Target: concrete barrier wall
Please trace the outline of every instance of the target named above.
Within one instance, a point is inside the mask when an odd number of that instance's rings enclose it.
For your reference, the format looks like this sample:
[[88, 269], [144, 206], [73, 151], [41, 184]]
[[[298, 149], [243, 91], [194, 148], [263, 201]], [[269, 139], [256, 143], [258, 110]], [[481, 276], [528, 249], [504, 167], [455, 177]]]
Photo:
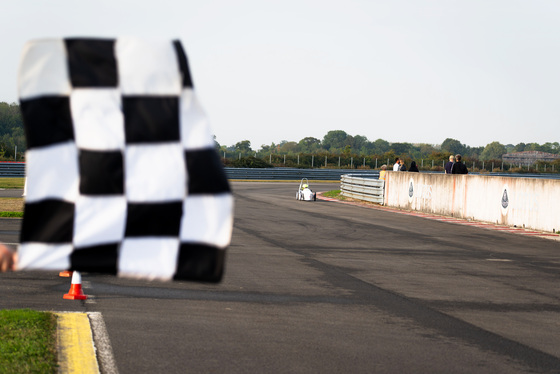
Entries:
[[560, 231], [560, 180], [524, 178], [516, 178], [501, 176], [461, 175], [451, 175], [424, 173], [388, 172], [386, 180], [385, 205], [398, 208], [456, 217], [552, 232]]

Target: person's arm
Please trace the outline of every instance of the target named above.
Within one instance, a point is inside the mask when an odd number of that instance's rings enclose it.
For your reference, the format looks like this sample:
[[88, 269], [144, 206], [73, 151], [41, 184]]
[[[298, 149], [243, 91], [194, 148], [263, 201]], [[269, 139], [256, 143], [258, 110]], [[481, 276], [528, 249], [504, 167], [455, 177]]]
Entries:
[[9, 249], [9, 248], [2, 244], [0, 244], [0, 272], [5, 272], [11, 270], [15, 270], [15, 266], [17, 259], [17, 255]]

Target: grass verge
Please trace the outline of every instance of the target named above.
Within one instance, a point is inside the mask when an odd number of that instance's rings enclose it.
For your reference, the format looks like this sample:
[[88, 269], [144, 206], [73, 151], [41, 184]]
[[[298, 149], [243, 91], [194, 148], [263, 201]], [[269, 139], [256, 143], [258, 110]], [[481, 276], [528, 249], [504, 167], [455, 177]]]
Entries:
[[4, 218], [6, 217], [11, 218], [15, 217], [16, 218], [23, 218], [23, 212], [18, 212], [4, 211], [0, 211], [0, 218]]
[[345, 200], [346, 199], [344, 195], [343, 197], [341, 194], [341, 190], [333, 190], [329, 191], [322, 193], [322, 196], [329, 197], [327, 198], [332, 198], [341, 200]]
[[24, 199], [20, 197], [0, 197], [0, 212], [21, 212], [23, 211], [24, 203]]
[[[0, 198], [0, 217], [23, 217], [24, 199], [22, 198], [5, 198]], [[22, 189], [24, 186], [25, 178], [0, 178], [0, 189]]]
[[27, 309], [21, 310], [0, 310], [0, 371], [7, 373], [57, 373], [56, 329], [56, 316], [49, 312], [40, 312]]
[[0, 217], [23, 217], [24, 199], [22, 198], [0, 198]]
[[25, 178], [0, 178], [0, 188], [9, 189], [22, 189], [24, 188]]
[[322, 196], [339, 200], [343, 201], [359, 203], [359, 204], [364, 205], [378, 206], [382, 204], [380, 204], [371, 202], [357, 199], [341, 195], [341, 190], [332, 190], [327, 192], [322, 193]]

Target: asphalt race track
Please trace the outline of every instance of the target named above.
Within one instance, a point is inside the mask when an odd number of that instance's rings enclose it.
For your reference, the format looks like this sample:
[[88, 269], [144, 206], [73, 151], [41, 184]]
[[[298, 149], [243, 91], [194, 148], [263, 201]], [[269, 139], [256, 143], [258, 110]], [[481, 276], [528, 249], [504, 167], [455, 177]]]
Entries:
[[[62, 300], [62, 295], [68, 292], [70, 281], [55, 274], [40, 272], [0, 274], [0, 309], [23, 308], [62, 311], [100, 312], [103, 316], [120, 373], [507, 373], [560, 372], [560, 241], [496, 231], [320, 200], [313, 202], [296, 201], [295, 196], [299, 183], [233, 182], [236, 205], [234, 236], [228, 252], [226, 275], [221, 284], [143, 282], [82, 273], [84, 292], [91, 297], [85, 301]], [[0, 219], [0, 241], [16, 243], [20, 220]], [[315, 183], [311, 182], [312, 189], [317, 192], [340, 188], [338, 183]]]

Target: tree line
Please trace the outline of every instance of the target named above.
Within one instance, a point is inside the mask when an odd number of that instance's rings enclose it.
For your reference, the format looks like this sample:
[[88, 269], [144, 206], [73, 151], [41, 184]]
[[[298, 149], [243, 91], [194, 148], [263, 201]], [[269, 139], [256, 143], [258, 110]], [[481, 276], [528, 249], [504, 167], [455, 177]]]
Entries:
[[[371, 141], [361, 135], [351, 135], [342, 130], [333, 130], [327, 132], [322, 139], [306, 137], [298, 141], [283, 140], [277, 144], [262, 145], [257, 149], [253, 149], [249, 140], [243, 140], [231, 146], [221, 145], [215, 140], [216, 147], [228, 165], [241, 158], [253, 157], [257, 160], [244, 160], [245, 163], [261, 164], [267, 160], [269, 164], [289, 166], [308, 165], [316, 166], [343, 165], [357, 166], [367, 164], [371, 167], [380, 167], [382, 162], [392, 162], [397, 156], [409, 160], [421, 160], [429, 166], [433, 165], [437, 166], [448, 158], [450, 154], [461, 154], [466, 163], [494, 162], [495, 165], [501, 161], [502, 155], [506, 153], [528, 151], [538, 151], [556, 154], [560, 154], [560, 144], [556, 142], [548, 142], [544, 144], [530, 143], [508, 144], [504, 145], [496, 141], [481, 147], [471, 147], [451, 138], [447, 138], [440, 145], [434, 144], [399, 142], [391, 143], [382, 139]], [[0, 102], [0, 160], [22, 160], [26, 147], [22, 118], [19, 105], [15, 103]]]
[[[449, 155], [461, 154], [467, 164], [472, 163], [486, 169], [486, 165], [501, 166], [502, 155], [507, 153], [527, 151], [537, 151], [555, 154], [560, 154], [560, 144], [556, 142], [548, 142], [542, 145], [537, 143], [502, 144], [496, 141], [480, 147], [473, 147], [463, 144], [458, 139], [447, 138], [440, 145], [422, 143], [418, 144], [403, 142], [391, 143], [382, 139], [371, 141], [364, 136], [359, 135], [353, 136], [342, 130], [331, 130], [321, 139], [310, 137], [306, 137], [298, 141], [288, 141], [284, 140], [277, 144], [263, 145], [257, 150], [252, 150], [250, 140], [243, 140], [231, 146], [224, 146], [216, 142], [216, 146], [227, 164], [237, 163], [240, 158], [254, 157], [262, 159], [274, 165], [291, 164], [288, 166], [298, 166], [302, 164], [309, 165], [309, 158], [315, 156], [311, 162], [316, 159], [315, 165], [337, 166], [337, 157], [344, 165], [378, 167], [383, 163], [391, 162], [397, 157], [403, 158], [409, 162], [415, 160], [419, 165], [421, 160], [430, 168], [439, 168], [448, 159]], [[299, 154], [297, 165], [294, 160]], [[303, 156], [307, 161], [301, 161]]]
[[9, 104], [5, 102], [0, 102], [0, 160], [21, 160], [26, 149], [26, 143], [23, 126], [23, 122], [19, 106], [15, 103]]

